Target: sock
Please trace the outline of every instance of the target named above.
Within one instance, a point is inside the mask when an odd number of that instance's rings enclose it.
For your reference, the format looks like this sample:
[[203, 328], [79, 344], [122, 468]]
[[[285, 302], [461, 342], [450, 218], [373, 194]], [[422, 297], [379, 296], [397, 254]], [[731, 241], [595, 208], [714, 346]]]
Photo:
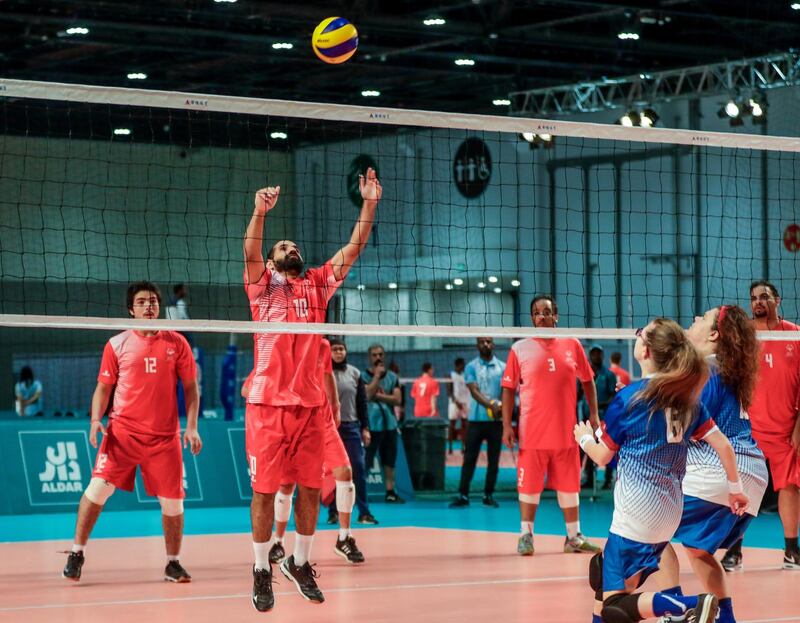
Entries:
[[340, 528], [339, 531], [339, 540], [342, 541], [352, 534], [351, 533], [350, 529]]
[[741, 554], [741, 551], [743, 540], [739, 539], [741, 540], [738, 541], [727, 550], [728, 553], [732, 552], [734, 553]]
[[666, 594], [676, 596], [683, 596], [682, 587], [679, 585], [673, 587], [661, 590], [660, 592]]
[[521, 533], [522, 535], [527, 534], [529, 534], [533, 535], [533, 527], [534, 523], [530, 522], [522, 521], [521, 524]]
[[83, 552], [85, 548], [85, 545], [77, 544], [79, 543], [74, 543], [72, 546], [71, 551], [76, 553], [79, 552]]
[[295, 545], [293, 554], [294, 560], [294, 564], [297, 566], [301, 566], [308, 562], [313, 541], [315, 535], [303, 535], [296, 533]]
[[719, 612], [717, 620], [717, 623], [736, 623], [732, 605], [732, 599], [730, 597], [719, 599]]
[[580, 521], [575, 521], [577, 522], [566, 523], [567, 535], [569, 539], [575, 538], [580, 531]]
[[179, 555], [167, 555], [167, 561], [169, 562], [174, 561], [178, 561], [179, 559]]
[[786, 551], [798, 551], [798, 538], [796, 537], [793, 538], [785, 537], [785, 547]]
[[601, 615], [595, 614], [593, 614], [592, 617], [592, 623], [603, 623], [603, 619], [602, 619]]
[[668, 614], [677, 615], [681, 615], [685, 614], [686, 610], [697, 606], [697, 596], [668, 595], [662, 592], [656, 592], [653, 597], [653, 612], [656, 617], [664, 616]]
[[279, 536], [276, 531], [270, 541], [269, 540], [270, 548], [273, 544], [278, 543], [283, 544], [284, 538], [285, 535], [281, 535]]
[[253, 542], [253, 547], [255, 558], [255, 569], [258, 570], [263, 569], [270, 570], [269, 553], [271, 545], [271, 541], [268, 542], [262, 543]]

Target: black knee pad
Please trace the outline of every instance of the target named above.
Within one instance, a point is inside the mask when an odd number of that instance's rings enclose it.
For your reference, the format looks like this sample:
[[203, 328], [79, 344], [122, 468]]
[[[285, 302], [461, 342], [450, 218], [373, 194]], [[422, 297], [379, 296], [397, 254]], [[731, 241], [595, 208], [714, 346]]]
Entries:
[[603, 561], [602, 552], [601, 552], [594, 555], [589, 562], [589, 582], [590, 586], [595, 592], [595, 599], [598, 601], [603, 601], [603, 583], [602, 579]]
[[642, 620], [638, 607], [638, 602], [639, 594], [618, 593], [604, 600], [601, 615], [605, 623], [636, 623]]

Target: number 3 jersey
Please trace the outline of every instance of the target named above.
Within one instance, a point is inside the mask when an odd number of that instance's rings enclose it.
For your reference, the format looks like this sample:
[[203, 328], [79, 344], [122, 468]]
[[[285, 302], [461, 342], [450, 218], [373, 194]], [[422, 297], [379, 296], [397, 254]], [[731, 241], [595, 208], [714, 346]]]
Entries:
[[127, 430], [138, 433], [156, 435], [173, 435], [179, 431], [177, 404], [177, 381], [190, 382], [196, 379], [196, 366], [191, 349], [184, 337], [178, 333], [170, 331], [160, 331], [150, 336], [144, 336], [130, 329], [112, 337], [106, 344], [97, 381], [115, 387], [109, 420], [124, 426]]
[[517, 342], [512, 346], [503, 376], [502, 388], [513, 389], [519, 387], [520, 403], [519, 441], [521, 450], [540, 449], [555, 450], [569, 448], [575, 445], [573, 430], [576, 420], [577, 394], [576, 378], [582, 382], [593, 381], [594, 375], [583, 348], [576, 338], [528, 338]]
[[[254, 370], [248, 403], [275, 406], [317, 407], [325, 403], [324, 393], [318, 382], [317, 370], [322, 336], [321, 335], [260, 333], [254, 335]], [[245, 272], [245, 287], [249, 301], [253, 320], [267, 322], [325, 323], [328, 302], [342, 282], [335, 278], [332, 265], [329, 261], [321, 267], [309, 269], [304, 276], [293, 279], [267, 269], [257, 283], [248, 283]]]

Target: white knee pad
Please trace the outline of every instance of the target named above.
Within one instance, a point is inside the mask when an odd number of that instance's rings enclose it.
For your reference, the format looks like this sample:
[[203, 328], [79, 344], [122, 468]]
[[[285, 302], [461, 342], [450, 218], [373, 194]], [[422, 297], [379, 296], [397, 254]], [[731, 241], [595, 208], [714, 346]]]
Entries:
[[184, 513], [183, 499], [168, 498], [159, 496], [158, 499], [162, 510], [162, 514], [166, 516], [178, 516]]
[[339, 513], [351, 513], [355, 502], [355, 488], [352, 481], [336, 481], [336, 508]]
[[520, 493], [518, 496], [519, 501], [529, 504], [539, 505], [540, 499], [541, 494], [526, 494]]
[[275, 521], [284, 523], [288, 522], [291, 515], [292, 503], [292, 494], [286, 495], [279, 491], [275, 494], [274, 505], [274, 511]]
[[101, 478], [97, 477], [92, 477], [84, 493], [85, 496], [93, 503], [97, 505], [103, 506], [115, 490], [115, 486]]
[[557, 494], [558, 503], [560, 508], [570, 508], [579, 506], [579, 493], [566, 493], [558, 491]]

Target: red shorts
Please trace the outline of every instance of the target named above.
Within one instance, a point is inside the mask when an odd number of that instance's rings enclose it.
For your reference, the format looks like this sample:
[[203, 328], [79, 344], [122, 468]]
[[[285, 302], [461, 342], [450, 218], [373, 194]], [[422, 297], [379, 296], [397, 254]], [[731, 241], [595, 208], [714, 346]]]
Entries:
[[758, 435], [754, 431], [753, 435], [758, 445], [763, 452], [768, 462], [768, 466], [772, 477], [774, 490], [778, 491], [790, 485], [800, 486], [800, 460], [797, 452], [792, 446], [788, 437], [780, 438]]
[[134, 491], [136, 467], [140, 467], [145, 489], [148, 495], [176, 499], [184, 499], [182, 453], [180, 436], [151, 435], [132, 432], [112, 422], [108, 426], [99, 450], [92, 476], [101, 478], [118, 488], [127, 491]]
[[323, 460], [325, 473], [330, 472], [334, 469], [340, 467], [350, 467], [350, 461], [341, 438], [336, 427], [332, 416], [330, 416], [326, 424], [325, 429], [324, 455]]
[[566, 449], [552, 450], [520, 449], [517, 463], [518, 493], [532, 495], [541, 493], [545, 487], [545, 477], [547, 481], [547, 488], [561, 492], [570, 493], [580, 492], [580, 482], [581, 466], [579, 450], [577, 445]]
[[248, 404], [246, 408], [246, 447], [252, 487], [255, 492], [268, 494], [277, 492], [282, 481], [296, 483], [309, 488], [321, 488], [323, 471], [324, 427], [324, 412], [321, 407], [282, 406]]

